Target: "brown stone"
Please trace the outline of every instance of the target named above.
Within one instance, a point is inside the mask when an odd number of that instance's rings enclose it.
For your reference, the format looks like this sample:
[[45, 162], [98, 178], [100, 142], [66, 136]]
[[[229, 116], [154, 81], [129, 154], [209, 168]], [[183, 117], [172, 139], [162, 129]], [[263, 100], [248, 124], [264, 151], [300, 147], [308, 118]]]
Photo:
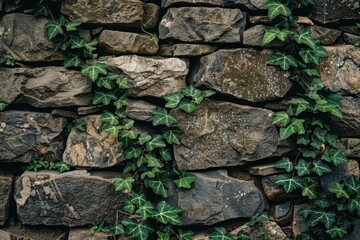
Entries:
[[68, 240], [103, 240], [107, 239], [108, 236], [112, 236], [112, 234], [111, 233], [101, 232], [96, 232], [92, 233], [88, 228], [71, 228], [69, 234]]
[[304, 217], [297, 213], [300, 209], [305, 208], [309, 208], [312, 206], [308, 204], [301, 204], [299, 205], [294, 205], [294, 212], [292, 225], [292, 229], [294, 236], [298, 236], [300, 234], [309, 230], [309, 226], [308, 222]]
[[10, 198], [12, 190], [12, 186], [13, 176], [9, 174], [1, 172], [0, 173], [0, 226], [5, 224], [6, 221], [8, 217], [10, 204]]
[[256, 25], [248, 29], [244, 32], [243, 39], [243, 44], [246, 46], [259, 46], [265, 47], [280, 46], [284, 45], [284, 42], [282, 42], [278, 39], [276, 39], [272, 42], [268, 44], [265, 46], [263, 46], [262, 42], [265, 34], [265, 26], [263, 25]]
[[20, 225], [22, 224], [18, 223], [16, 225], [4, 227], [5, 228], [0, 229], [0, 239], [3, 240], [68, 240], [67, 235], [68, 237], [68, 229], [60, 226], [56, 227], [49, 227], [45, 226], [37, 227]]
[[196, 6], [205, 6], [203, 5], [209, 6], [230, 7], [240, 6], [244, 6], [252, 10], [261, 9], [266, 0], [195, 0], [197, 1], [191, 0], [163, 0], [162, 3], [162, 7], [176, 6], [179, 5]]
[[101, 105], [95, 105], [97, 106], [93, 106], [79, 107], [78, 110], [78, 115], [82, 116], [84, 115], [88, 115], [97, 113], [103, 109], [103, 106]]
[[264, 222], [260, 222], [254, 227], [247, 224], [246, 224], [232, 231], [231, 234], [234, 236], [236, 236], [238, 232], [243, 231], [249, 234], [250, 239], [262, 239], [263, 234], [266, 234], [267, 238], [265, 239], [274, 240], [280, 240], [285, 238], [286, 236], [284, 232], [282, 230], [276, 223], [277, 222], [267, 221], [262, 221]]
[[264, 164], [262, 165], [257, 165], [248, 167], [247, 170], [249, 173], [253, 175], [264, 176], [275, 174], [283, 172], [283, 170], [278, 169], [274, 168], [274, 164]]
[[348, 157], [351, 157], [360, 158], [360, 139], [358, 138], [341, 138], [339, 142], [340, 147], [345, 155]]
[[103, 168], [113, 166], [123, 161], [124, 159], [122, 147], [121, 143], [117, 142], [117, 138], [109, 134], [102, 131], [103, 124], [100, 120], [100, 115], [94, 115], [83, 118], [86, 122], [86, 131], [82, 132], [75, 128], [72, 129], [68, 137], [66, 148], [63, 155], [63, 161], [71, 166], [82, 167]]
[[261, 182], [265, 194], [268, 199], [274, 202], [278, 202], [289, 199], [300, 195], [296, 195], [296, 193], [292, 192], [287, 194], [282, 186], [278, 186], [275, 182], [279, 175], [269, 175], [271, 176], [267, 176], [263, 177]]
[[53, 110], [52, 110], [51, 114], [56, 117], [60, 117], [67, 118], [77, 119], [79, 117], [77, 113], [70, 111], [59, 109], [55, 109]]
[[330, 45], [334, 44], [337, 39], [341, 36], [342, 32], [342, 31], [334, 29], [327, 28], [319, 26], [313, 26], [310, 28], [312, 37], [316, 39], [319, 39], [322, 45]]
[[[267, 16], [249, 16], [249, 22], [254, 25], [259, 24], [270, 24], [271, 22]], [[299, 16], [298, 20], [298, 24], [308, 25], [312, 26], [315, 24], [307, 17]]]
[[152, 121], [153, 119], [153, 113], [157, 108], [157, 106], [147, 102], [140, 100], [131, 100], [129, 103], [129, 104], [126, 109], [126, 115], [131, 118], [134, 119], [142, 121]]
[[158, 5], [151, 3], [146, 3], [148, 4], [144, 4], [144, 15], [142, 25], [143, 23], [144, 28], [148, 28], [148, 29], [157, 27], [160, 19], [160, 8]]
[[215, 46], [206, 45], [200, 44], [169, 44], [165, 45], [160, 45], [159, 51], [159, 55], [163, 56], [172, 57], [190, 57], [206, 55], [215, 51], [216, 51], [217, 47]]

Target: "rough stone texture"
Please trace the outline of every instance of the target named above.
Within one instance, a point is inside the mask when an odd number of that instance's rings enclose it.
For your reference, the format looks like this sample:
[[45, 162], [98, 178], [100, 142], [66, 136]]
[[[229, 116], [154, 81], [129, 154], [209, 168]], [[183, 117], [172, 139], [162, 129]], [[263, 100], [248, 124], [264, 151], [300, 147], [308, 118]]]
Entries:
[[128, 55], [108, 59], [106, 62], [110, 69], [123, 75], [129, 79], [130, 87], [128, 91], [129, 95], [138, 97], [143, 96], [148, 96], [161, 97], [166, 94], [180, 91], [182, 88], [186, 87], [186, 77], [189, 70], [188, 65], [188, 61], [177, 58], [142, 57], [134, 55]]
[[0, 161], [24, 162], [28, 162], [33, 158], [39, 157], [41, 155], [45, 155], [45, 160], [59, 160], [63, 151], [63, 143], [61, 133], [66, 124], [66, 119], [52, 116], [51, 114], [46, 113], [42, 113], [19, 111], [7, 111], [0, 113]]
[[327, 47], [325, 48], [329, 55], [327, 58], [323, 58], [320, 65], [321, 77], [324, 84], [329, 87], [330, 90], [335, 91], [340, 91], [349, 94], [360, 94], [360, 83], [359, 79], [360, 73], [360, 49], [355, 47], [351, 45], [344, 45], [342, 46]]
[[359, 0], [344, 0], [340, 1], [336, 0], [317, 0], [315, 6], [314, 6], [310, 15], [310, 18], [314, 19], [324, 24], [326, 23], [333, 22], [341, 20], [360, 20], [360, 4]]
[[126, 109], [126, 115], [131, 118], [134, 119], [142, 121], [152, 121], [153, 119], [153, 113], [155, 109], [156, 111], [157, 106], [147, 102], [140, 100], [131, 100], [129, 103], [129, 104]]
[[82, 115], [80, 116], [86, 115], [93, 114], [97, 113], [103, 109], [103, 105], [95, 105], [97, 106], [93, 106], [79, 107], [78, 110], [78, 115]]
[[265, 176], [269, 175], [283, 172], [283, 170], [274, 168], [274, 164], [264, 164], [262, 165], [257, 165], [248, 167], [247, 170], [250, 174], [255, 175], [261, 176]]
[[270, 176], [263, 177], [261, 182], [265, 194], [268, 199], [274, 202], [278, 202], [289, 199], [295, 196], [297, 196], [294, 192], [290, 193], [285, 193], [284, 189], [282, 186], [278, 186], [275, 182], [279, 175], [268, 175]]
[[[265, 34], [265, 26], [263, 25], [256, 25], [244, 31], [243, 40], [243, 44], [246, 46], [259, 46], [263, 47], [263, 46], [262, 42]], [[285, 44], [278, 39], [275, 39], [274, 41], [267, 45], [266, 46], [266, 47], [281, 46]]]
[[174, 147], [175, 160], [180, 168], [189, 170], [204, 169], [212, 167], [219, 167], [240, 165], [272, 156], [276, 153], [279, 140], [278, 134], [275, 128], [271, 123], [273, 112], [264, 109], [256, 108], [224, 102], [218, 102], [206, 100], [199, 106], [199, 109], [190, 114], [184, 114], [179, 110], [172, 111], [176, 116], [179, 122], [178, 125], [184, 132], [181, 139], [181, 145]]
[[41, 228], [37, 227], [29, 226], [24, 226], [19, 223], [18, 224], [0, 229], [0, 239], [3, 240], [68, 240], [68, 231], [66, 228], [60, 227], [51, 227], [41, 226]]
[[72, 228], [69, 233], [68, 240], [103, 240], [107, 239], [108, 236], [111, 236], [111, 233], [101, 232], [90, 233], [92, 232], [87, 228]]
[[83, 118], [86, 122], [86, 131], [82, 132], [73, 127], [68, 137], [66, 148], [63, 155], [63, 161], [71, 166], [81, 167], [104, 168], [116, 165], [124, 160], [123, 152], [121, 143], [116, 141], [116, 137], [102, 131], [103, 124], [100, 120], [100, 115], [94, 115]]
[[225, 43], [240, 43], [242, 34], [246, 24], [246, 16], [238, 9], [209, 8], [203, 7], [196, 7], [192, 8], [188, 7], [183, 7], [181, 8], [170, 8], [163, 17], [159, 26], [159, 38], [166, 40], [179, 40], [185, 42]]
[[184, 4], [189, 5], [199, 5], [204, 6], [202, 5], [217, 6], [223, 6], [227, 7], [238, 6], [244, 6], [249, 8], [250, 9], [258, 9], [267, 1], [265, 0], [195, 0], [197, 1], [191, 0], [163, 0], [162, 3], [162, 7], [168, 7], [174, 5], [180, 5]]
[[97, 222], [101, 219], [109, 223], [115, 223], [116, 211], [122, 208], [123, 192], [115, 192], [114, 185], [114, 179], [108, 179], [97, 176], [92, 176], [86, 171], [81, 171], [73, 171], [60, 174], [54, 171], [24, 172], [21, 176], [15, 183], [14, 197], [17, 205], [17, 213], [20, 221], [24, 224], [39, 225], [39, 224], [48, 225], [80, 226], [90, 224]]
[[360, 158], [360, 139], [356, 138], [341, 138], [339, 142], [340, 144], [340, 146], [344, 154], [348, 157], [353, 157]]
[[104, 30], [99, 37], [99, 46], [103, 48], [107, 53], [112, 54], [135, 54], [148, 55], [155, 54], [158, 49], [158, 44], [155, 42], [150, 40], [149, 35], [145, 34], [140, 34], [136, 33], [115, 31], [108, 30]]
[[352, 25], [354, 26], [340, 26], [339, 29], [345, 32], [346, 32], [356, 35], [360, 35], [360, 28], [356, 26]]
[[296, 213], [302, 208], [309, 208], [312, 206], [308, 204], [301, 204], [299, 205], [294, 205], [294, 212], [292, 225], [292, 229], [294, 236], [296, 236], [300, 234], [309, 230], [309, 226], [307, 220], [299, 214]]
[[158, 23], [160, 19], [160, 8], [158, 5], [151, 3], [146, 3], [148, 4], [144, 4], [144, 16], [142, 21], [143, 23], [144, 28], [153, 28], [157, 27]]
[[331, 117], [331, 119], [330, 123], [332, 127], [332, 129], [338, 136], [343, 137], [360, 137], [360, 98], [350, 97], [351, 96], [346, 96], [341, 99], [340, 109], [343, 114], [343, 116], [340, 120], [339, 118]]
[[[249, 16], [249, 22], [253, 25], [262, 24], [269, 25], [271, 22], [267, 16]], [[308, 17], [304, 17], [300, 16], [298, 18], [298, 24], [313, 26], [314, 24]], [[260, 0], [262, 1], [264, 0]]]
[[79, 118], [78, 114], [74, 112], [60, 109], [55, 109], [51, 111], [51, 113], [53, 116], [60, 117], [75, 119]]
[[318, 26], [313, 26], [310, 28], [312, 37], [316, 39], [319, 39], [322, 45], [329, 45], [333, 44], [341, 35], [342, 33], [343, 32], [335, 29], [326, 28]]
[[358, 240], [360, 235], [360, 227], [359, 225], [355, 225], [355, 226], [352, 232], [348, 235], [344, 236], [343, 240]]
[[343, 36], [343, 38], [346, 43], [353, 44], [353, 45], [357, 44], [358, 47], [360, 44], [360, 36], [348, 33], [344, 33]]
[[288, 202], [278, 205], [275, 206], [275, 220], [279, 225], [284, 226], [285, 226], [292, 222], [293, 214], [293, 204], [290, 200], [290, 202]]
[[12, 190], [12, 183], [13, 177], [12, 175], [0, 172], [0, 227], [2, 224], [3, 226], [6, 221], [8, 217], [9, 211], [10, 197]]
[[268, 221], [264, 221], [257, 224], [256, 227], [251, 227], [246, 224], [232, 231], [231, 233], [233, 236], [237, 236], [238, 232], [243, 231], [249, 233], [249, 235], [250, 239], [262, 239], [263, 234], [264, 234], [268, 235], [266, 239], [273, 240], [277, 240], [284, 239], [286, 236], [284, 232], [282, 230], [276, 223], [277, 222]]
[[181, 217], [184, 225], [191, 225], [195, 224], [210, 225], [223, 221], [235, 218], [245, 217], [251, 217], [257, 213], [261, 213], [265, 211], [267, 207], [267, 203], [264, 196], [259, 188], [255, 185], [254, 181], [246, 181], [233, 178], [228, 176], [226, 170], [218, 170], [216, 171], [210, 171], [202, 173], [193, 173], [197, 176], [197, 180], [195, 183], [193, 188], [189, 190], [179, 190], [175, 188], [170, 188], [173, 193], [169, 193], [170, 200], [178, 206], [183, 209]]
[[0, 81], [0, 100], [9, 103], [26, 103], [36, 107], [55, 107], [78, 106], [91, 104], [92, 95], [91, 90], [92, 83], [78, 71], [73, 71], [60, 67], [42, 67], [40, 68], [9, 68], [1, 70]]
[[198, 44], [170, 44], [168, 45], [160, 45], [159, 51], [159, 55], [164, 56], [170, 57], [174, 56], [179, 57], [189, 57], [200, 56], [208, 54], [213, 52], [216, 51], [217, 47], [215, 46], [206, 45]]
[[45, 61], [60, 60], [64, 57], [58, 52], [54, 52], [52, 42], [48, 39], [46, 31], [44, 27], [48, 20], [44, 18], [39, 18], [32, 15], [29, 15], [17, 13], [9, 14], [2, 17], [0, 21], [0, 57], [11, 56], [16, 61]]
[[267, 65], [266, 61], [271, 52], [270, 50], [257, 51], [253, 49], [236, 49], [232, 50], [220, 50], [214, 53], [201, 57], [199, 62], [190, 76], [191, 81], [197, 86], [205, 86], [225, 94], [249, 101], [256, 102], [276, 99], [284, 96], [288, 91], [292, 85], [291, 81], [288, 78], [290, 74], [272, 66]]

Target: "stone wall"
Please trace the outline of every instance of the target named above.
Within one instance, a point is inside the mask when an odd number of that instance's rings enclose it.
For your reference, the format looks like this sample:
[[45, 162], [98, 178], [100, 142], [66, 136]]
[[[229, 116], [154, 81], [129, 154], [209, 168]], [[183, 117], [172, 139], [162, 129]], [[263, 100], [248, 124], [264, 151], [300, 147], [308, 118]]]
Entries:
[[[264, 0], [158, 0], [154, 1], [126, 0], [64, 0], [60, 11], [70, 19], [85, 23], [82, 36], [99, 41], [101, 55], [108, 55], [107, 65], [114, 71], [123, 73], [130, 81], [129, 95], [132, 99], [126, 113], [146, 126], [163, 95], [178, 91], [190, 83], [215, 90], [216, 95], [202, 103], [196, 112], [186, 115], [174, 110], [179, 122], [178, 126], [185, 132], [180, 143], [173, 151], [177, 165], [194, 173], [198, 178], [193, 189], [180, 191], [170, 186], [170, 201], [183, 208], [182, 219], [189, 229], [202, 229], [206, 232], [198, 233], [196, 239], [208, 239], [206, 231], [214, 224], [237, 227], [256, 214], [270, 210], [271, 221], [263, 224], [273, 239], [286, 237], [280, 227], [292, 226], [295, 234], [302, 230], [294, 211], [299, 205], [298, 196], [287, 194], [273, 183], [280, 171], [273, 168], [273, 164], [283, 156], [291, 155], [292, 141], [280, 141], [277, 129], [270, 123], [275, 111], [283, 108], [283, 98], [294, 94], [296, 87], [288, 78], [288, 73], [266, 64], [266, 60], [272, 50], [261, 47], [264, 28], [269, 22], [261, 9]], [[91, 105], [92, 83], [77, 71], [65, 69], [61, 65], [64, 56], [54, 51], [44, 29], [46, 19], [34, 17], [27, 8], [17, 6], [10, 0], [0, 0], [0, 57], [11, 56], [16, 63], [15, 67], [0, 69], [0, 100], [11, 104], [0, 114], [0, 239], [62, 240], [93, 239], [106, 239], [106, 233], [90, 234], [89, 226], [102, 220], [114, 224], [117, 210], [121, 208], [123, 195], [114, 191], [114, 178], [121, 170], [124, 159], [122, 149], [113, 137], [101, 131], [99, 115], [105, 107]], [[330, 55], [321, 62], [322, 82], [331, 89], [344, 95], [341, 108], [345, 114], [342, 119], [331, 119], [330, 123], [341, 139], [343, 150], [351, 161], [349, 165], [340, 169], [338, 178], [352, 174], [359, 176], [360, 144], [360, 48], [355, 46], [360, 43], [360, 29], [354, 26], [356, 21], [360, 22], [360, 1], [317, 0], [313, 9], [308, 9], [308, 17], [299, 17], [300, 25], [310, 27], [313, 36], [319, 38]], [[72, 171], [60, 174], [54, 171], [29, 172], [23, 170], [31, 160], [43, 156], [48, 161], [62, 160], [72, 167]], [[64, 133], [67, 123], [83, 118], [87, 123], [85, 133], [73, 128], [68, 136]], [[159, 42], [151, 40], [147, 32], [159, 34]], [[271, 47], [281, 46], [281, 42], [275, 43]]]

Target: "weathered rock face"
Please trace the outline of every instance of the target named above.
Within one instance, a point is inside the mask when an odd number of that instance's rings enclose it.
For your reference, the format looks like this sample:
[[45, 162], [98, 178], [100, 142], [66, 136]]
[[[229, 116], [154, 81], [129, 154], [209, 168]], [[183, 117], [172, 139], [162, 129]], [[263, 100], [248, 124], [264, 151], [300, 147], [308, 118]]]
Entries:
[[188, 73], [188, 61], [176, 58], [141, 57], [134, 55], [129, 55], [127, 56], [122, 56], [108, 59], [106, 62], [109, 68], [114, 71], [120, 73], [128, 78], [131, 87], [128, 91], [129, 95], [138, 97], [143, 96], [148, 96], [161, 97], [166, 94], [180, 91], [182, 88], [186, 87], [186, 77]]
[[73, 171], [66, 173], [58, 174], [60, 173], [52, 171], [30, 172], [24, 172], [21, 176], [15, 183], [14, 197], [17, 205], [17, 213], [20, 221], [24, 224], [39, 225], [39, 224], [50, 225], [79, 226], [95, 223], [101, 219], [109, 223], [114, 223], [116, 216], [116, 210], [121, 209], [122, 201], [122, 192], [115, 192], [114, 185], [114, 179], [107, 179], [97, 176], [91, 176], [88, 172], [84, 171]]
[[245, 6], [251, 9], [256, 9], [261, 7], [266, 1], [267, 0], [195, 0], [197, 1], [191, 0], [163, 0], [162, 3], [162, 7], [168, 7], [172, 5], [176, 5], [185, 4], [189, 5], [189, 4], [193, 5], [197, 5], [222, 6], [228, 7], [233, 6]]
[[360, 98], [356, 98], [348, 96], [342, 98], [340, 108], [343, 114], [343, 116], [341, 119], [333, 117], [331, 117], [331, 119], [330, 123], [332, 127], [332, 129], [338, 136], [343, 137], [360, 137]]
[[251, 227], [247, 224], [244, 225], [232, 231], [231, 234], [234, 236], [236, 236], [238, 232], [243, 231], [249, 234], [250, 239], [261, 239], [264, 234], [266, 234], [268, 240], [278, 240], [286, 238], [286, 235], [276, 222], [268, 221], [264, 221], [257, 224], [256, 227]]
[[283, 170], [275, 168], [274, 165], [275, 164], [262, 164], [264, 165], [259, 165], [251, 166], [247, 168], [248, 172], [253, 175], [264, 176], [270, 175], [283, 172]]
[[124, 160], [123, 152], [121, 143], [117, 142], [116, 137], [114, 137], [109, 134], [102, 131], [103, 124], [100, 120], [100, 115], [94, 115], [83, 118], [86, 122], [86, 132], [81, 132], [75, 128], [72, 129], [68, 137], [66, 148], [63, 155], [63, 161], [71, 166], [82, 167], [104, 168], [115, 165]]
[[335, 0], [317, 0], [315, 5], [311, 12], [310, 17], [322, 23], [326, 23], [333, 22], [341, 20], [351, 20], [360, 19], [360, 2], [357, 0], [345, 0], [341, 1]]
[[321, 69], [321, 77], [324, 84], [329, 87], [329, 89], [336, 92], [340, 91], [349, 94], [360, 94], [360, 83], [359, 79], [360, 73], [360, 49], [350, 45], [345, 45], [343, 46], [327, 47], [325, 48], [329, 55], [328, 57], [321, 60], [320, 71]]
[[160, 8], [158, 5], [151, 3], [146, 3], [148, 4], [144, 4], [144, 16], [142, 22], [144, 28], [153, 28], [157, 27], [158, 23], [160, 19]]
[[6, 221], [8, 217], [9, 211], [10, 197], [12, 190], [12, 183], [13, 177], [12, 175], [0, 172], [0, 226], [5, 224]]
[[170, 45], [161, 45], [159, 49], [159, 55], [171, 57], [171, 56], [182, 57], [187, 57], [200, 56], [208, 54], [213, 52], [216, 51], [217, 47], [208, 45], [194, 44], [172, 44]]
[[39, 18], [32, 15], [29, 15], [17, 13], [9, 14], [2, 17], [0, 21], [0, 57], [10, 56], [17, 61], [45, 61], [60, 60], [64, 57], [58, 52], [54, 52], [52, 42], [48, 39], [46, 31], [44, 27], [48, 20], [44, 18]]
[[261, 213], [265, 211], [267, 207], [267, 203], [261, 191], [254, 183], [254, 181], [246, 181], [233, 178], [228, 176], [226, 170], [219, 170], [215, 171], [210, 171], [202, 173], [194, 173], [198, 178], [193, 188], [189, 190], [183, 190], [171, 189], [171, 191], [177, 191], [170, 195], [170, 200], [178, 205], [183, 211], [181, 216], [184, 225], [200, 224], [205, 225], [211, 225], [223, 221], [235, 218], [248, 217], [254, 216], [257, 213]]
[[[261, 46], [263, 47], [262, 43], [265, 33], [265, 26], [263, 25], [256, 25], [244, 31], [243, 40], [243, 44], [246, 46]], [[277, 46], [281, 46], [285, 44], [276, 38], [274, 41], [267, 45], [265, 46], [268, 47]]]
[[341, 138], [340, 141], [340, 146], [344, 154], [349, 157], [353, 157], [360, 158], [360, 139], [358, 138]]
[[197, 86], [205, 86], [225, 94], [249, 101], [256, 102], [276, 99], [284, 96], [292, 85], [291, 81], [288, 79], [289, 75], [288, 73], [266, 64], [266, 60], [271, 53], [269, 50], [257, 51], [253, 49], [237, 49], [233, 50], [221, 50], [203, 57], [195, 68], [190, 78], [193, 83]]
[[343, 36], [344, 41], [347, 43], [354, 45], [359, 46], [360, 42], [360, 36], [348, 33], [344, 33]]
[[141, 100], [131, 100], [129, 103], [129, 104], [126, 109], [126, 112], [127, 116], [133, 119], [139, 120], [142, 121], [152, 121], [153, 119], [153, 113], [157, 108], [157, 106]]
[[276, 184], [275, 182], [279, 175], [270, 175], [264, 177], [261, 182], [262, 184], [263, 190], [265, 194], [268, 199], [274, 202], [280, 202], [280, 201], [293, 198], [295, 196], [297, 196], [296, 193], [292, 192], [293, 193], [285, 193], [285, 192], [283, 187]]
[[61, 133], [66, 124], [66, 119], [52, 116], [51, 114], [20, 111], [7, 111], [0, 113], [0, 161], [28, 162], [33, 158], [39, 157], [41, 155], [45, 155], [45, 159], [49, 160], [59, 160], [63, 151], [63, 143]]
[[294, 211], [293, 210], [293, 203], [290, 201], [275, 206], [275, 211], [274, 216], [277, 223], [282, 226], [285, 226], [291, 223], [292, 221]]
[[72, 106], [87, 105], [91, 104], [92, 95], [91, 90], [92, 82], [86, 78], [82, 76], [80, 72], [68, 70], [61, 67], [43, 67], [41, 68], [10, 68], [1, 70], [2, 74], [0, 76], [0, 100], [9, 103], [15, 102], [18, 103], [26, 103], [36, 107], [59, 107]]
[[68, 240], [68, 229], [59, 226], [55, 228], [53, 227], [49, 227], [41, 226], [41, 228], [37, 227], [29, 226], [24, 226], [19, 223], [12, 226], [8, 226], [0, 229], [0, 239], [3, 240]]
[[99, 37], [99, 44], [107, 53], [114, 54], [138, 54], [143, 55], [141, 54], [148, 55], [155, 54], [158, 49], [158, 44], [154, 41], [150, 41], [149, 35], [145, 34], [140, 34], [128, 32], [112, 31], [108, 30], [104, 30]]
[[273, 156], [277, 149], [279, 139], [278, 134], [275, 128], [271, 123], [273, 112], [264, 109], [256, 108], [229, 103], [206, 100], [200, 105], [199, 109], [190, 114], [184, 114], [179, 110], [173, 111], [179, 121], [178, 125], [184, 132], [181, 141], [181, 145], [174, 147], [175, 160], [180, 168], [189, 170], [204, 169], [212, 167], [218, 167], [242, 165], [248, 162], [262, 159], [268, 157]]
[[342, 31], [334, 29], [326, 28], [318, 26], [313, 26], [309, 29], [311, 30], [311, 34], [313, 38], [319, 39], [322, 45], [330, 45], [332, 44], [341, 36], [342, 32]]
[[66, 240], [102, 240], [107, 239], [108, 236], [111, 236], [111, 233], [99, 232], [92, 233], [88, 228], [71, 228], [69, 234], [68, 239]]
[[246, 21], [245, 15], [238, 9], [209, 8], [203, 7], [196, 7], [192, 8], [186, 7], [181, 8], [172, 8], [167, 11], [160, 23], [159, 30], [159, 38], [167, 40], [178, 40], [186, 42], [229, 43], [241, 43], [241, 37], [245, 27]]

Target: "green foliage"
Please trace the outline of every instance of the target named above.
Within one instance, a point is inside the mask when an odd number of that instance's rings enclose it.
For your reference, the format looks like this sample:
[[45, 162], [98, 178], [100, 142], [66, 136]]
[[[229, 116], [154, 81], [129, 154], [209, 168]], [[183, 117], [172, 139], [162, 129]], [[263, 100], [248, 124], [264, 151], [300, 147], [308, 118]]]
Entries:
[[229, 233], [228, 233], [224, 227], [216, 227], [213, 233], [211, 233], [210, 237], [209, 235], [210, 240], [234, 240], [234, 237]]
[[65, 163], [60, 161], [54, 162], [49, 162], [45, 160], [43, 159], [45, 158], [40, 158], [38, 159], [34, 159], [30, 161], [28, 166], [27, 166], [26, 170], [31, 171], [37, 172], [40, 169], [56, 170], [60, 173], [62, 173], [70, 170], [70, 166]]
[[0, 111], [3, 111], [8, 105], [8, 104], [4, 102], [0, 102]]

